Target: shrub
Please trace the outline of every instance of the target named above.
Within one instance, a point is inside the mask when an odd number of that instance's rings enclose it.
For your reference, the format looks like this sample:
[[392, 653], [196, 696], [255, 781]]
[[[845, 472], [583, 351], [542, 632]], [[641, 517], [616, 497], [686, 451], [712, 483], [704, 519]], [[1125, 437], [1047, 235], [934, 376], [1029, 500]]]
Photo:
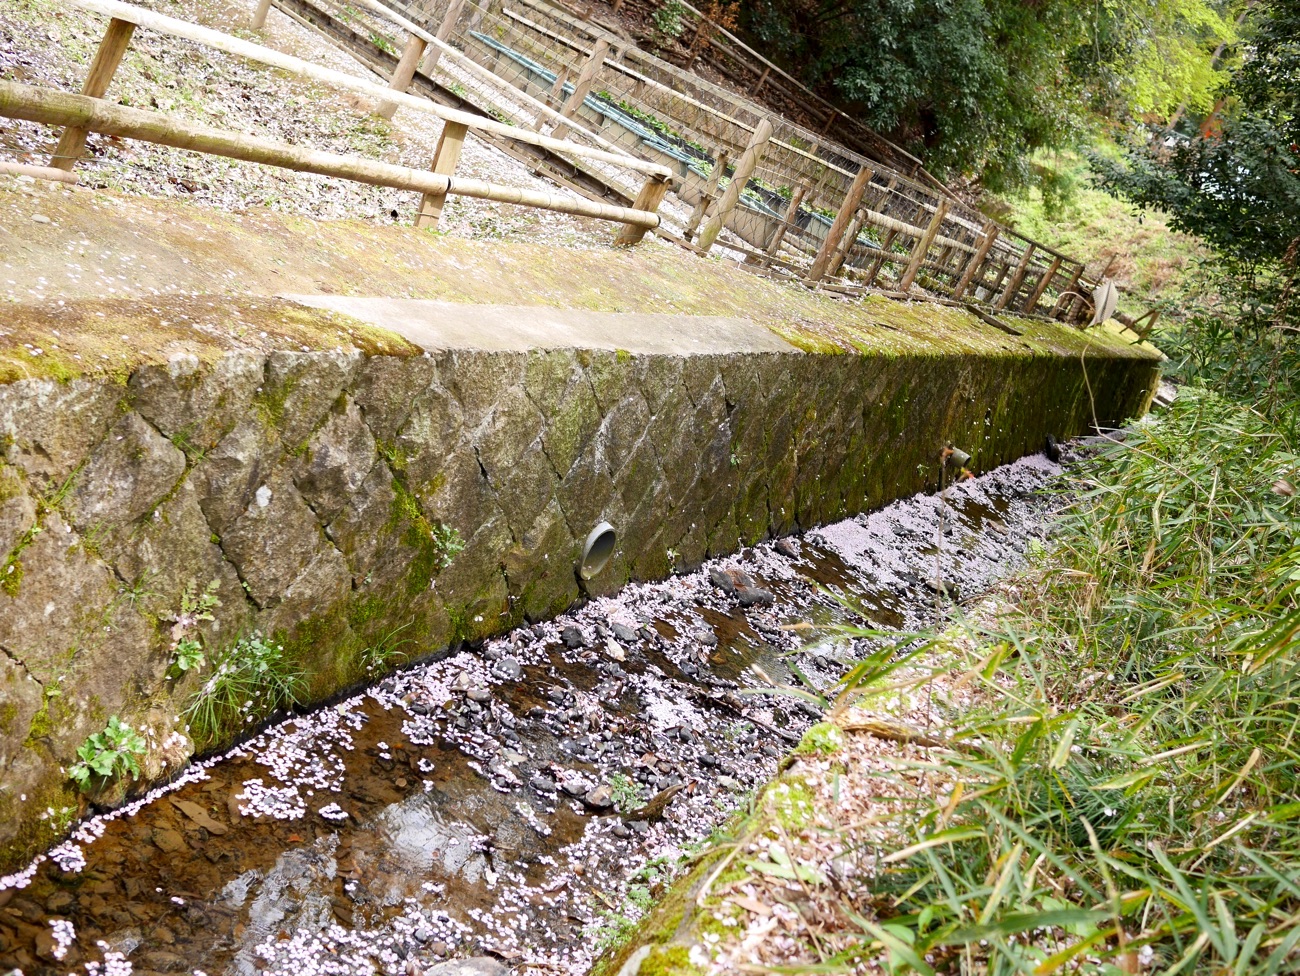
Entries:
[[685, 6], [676, 0], [669, 0], [666, 4], [655, 11], [651, 18], [655, 30], [658, 35], [668, 41], [675, 40], [680, 36], [684, 28], [683, 19], [687, 12]]

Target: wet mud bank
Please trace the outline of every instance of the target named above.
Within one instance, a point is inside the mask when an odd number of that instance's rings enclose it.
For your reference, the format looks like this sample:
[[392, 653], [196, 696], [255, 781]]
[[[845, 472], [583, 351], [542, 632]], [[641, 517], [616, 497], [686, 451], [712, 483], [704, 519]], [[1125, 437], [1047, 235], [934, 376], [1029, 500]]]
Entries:
[[949, 488], [942, 496], [922, 495], [797, 536], [756, 545], [659, 583], [635, 583], [551, 621], [525, 625], [450, 657], [409, 667], [342, 702], [277, 724], [230, 752], [193, 765], [175, 782], [117, 810], [76, 824], [72, 837], [0, 881], [0, 971], [149, 973], [418, 974], [452, 958], [489, 956], [517, 973], [586, 972], [599, 952], [631, 929], [692, 849], [767, 781], [817, 716], [816, 708], [778, 686], [824, 691], [880, 638], [831, 633], [832, 624], [903, 630], [925, 626], [943, 608], [936, 591], [974, 596], [1015, 566], [1045, 526], [1051, 497], [1035, 493], [1060, 470], [1037, 454]]

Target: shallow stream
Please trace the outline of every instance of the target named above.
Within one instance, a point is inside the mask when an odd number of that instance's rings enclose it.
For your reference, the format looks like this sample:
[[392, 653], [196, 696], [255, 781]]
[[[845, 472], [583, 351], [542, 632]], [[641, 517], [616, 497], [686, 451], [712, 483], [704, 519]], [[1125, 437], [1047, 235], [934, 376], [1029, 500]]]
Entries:
[[1061, 470], [1037, 455], [948, 489], [946, 500], [923, 495], [795, 538], [757, 546], [660, 583], [630, 585], [615, 598], [597, 599], [562, 618], [402, 670], [346, 701], [277, 724], [230, 752], [192, 766], [177, 782], [74, 828], [74, 836], [20, 873], [0, 879], [0, 972], [54, 973], [417, 974], [446, 958], [490, 954], [523, 972], [585, 972], [617, 918], [636, 919], [638, 898], [773, 774], [780, 758], [816, 718], [816, 709], [796, 697], [759, 691], [805, 680], [828, 689], [870, 639], [827, 633], [832, 624], [909, 630], [934, 621], [939, 588], [960, 599], [978, 593], [1015, 567], [1043, 525], [1048, 499], [1030, 494]]

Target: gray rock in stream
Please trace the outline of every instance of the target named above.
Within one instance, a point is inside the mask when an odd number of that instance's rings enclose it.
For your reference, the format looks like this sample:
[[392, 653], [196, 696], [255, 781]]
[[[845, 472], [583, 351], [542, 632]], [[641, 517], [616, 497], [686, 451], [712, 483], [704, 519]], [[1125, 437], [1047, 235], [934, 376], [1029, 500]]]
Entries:
[[764, 606], [770, 606], [774, 604], [775, 598], [772, 592], [756, 586], [737, 586], [736, 591], [737, 601], [741, 607]]
[[733, 595], [736, 590], [736, 586], [735, 582], [730, 574], [723, 570], [714, 568], [709, 570], [709, 577], [714, 586], [721, 590], [728, 595]]
[[585, 794], [582, 799], [584, 804], [596, 810], [608, 810], [614, 805], [612, 789], [607, 785], [601, 784]]
[[615, 638], [624, 645], [636, 642], [640, 638], [636, 629], [621, 623], [614, 623], [612, 626], [612, 632]]
[[775, 550], [779, 553], [789, 558], [799, 558], [799, 552], [796, 546], [791, 540], [783, 538], [777, 541], [774, 546]]
[[517, 680], [522, 677], [523, 671], [519, 661], [512, 657], [507, 657], [495, 662], [492, 669], [494, 675], [504, 680], [511, 681]]

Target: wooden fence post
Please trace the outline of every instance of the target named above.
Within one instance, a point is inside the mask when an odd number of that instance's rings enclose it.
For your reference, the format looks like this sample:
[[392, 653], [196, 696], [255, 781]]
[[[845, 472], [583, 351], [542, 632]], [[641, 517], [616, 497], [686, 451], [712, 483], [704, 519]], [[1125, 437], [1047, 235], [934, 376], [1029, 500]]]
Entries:
[[[454, 172], [459, 159], [468, 128], [465, 124], [447, 121], [440, 136], [431, 169], [433, 173], [450, 177]], [[446, 199], [447, 193], [425, 193], [422, 198], [419, 212], [415, 222], [416, 228], [437, 227]]]
[[[657, 212], [669, 187], [669, 181], [662, 177], [651, 175], [644, 182], [633, 204], [634, 209]], [[614, 247], [629, 247], [641, 241], [649, 228], [628, 224], [623, 227], [615, 239]]]
[[[766, 249], [766, 255], [770, 258], [775, 257], [779, 251], [780, 246], [788, 229], [795, 224], [800, 206], [807, 192], [807, 188], [802, 185], [797, 185], [794, 190], [782, 223], [776, 229], [771, 242]], [[771, 262], [765, 261], [761, 265], [766, 266]]]
[[702, 17], [696, 31], [688, 50], [688, 57], [693, 60], [697, 55], [700, 48], [706, 47], [711, 36], [713, 28], [713, 24], [706, 17]]
[[[609, 42], [601, 37], [596, 42], [592, 52], [588, 59], [583, 65], [575, 82], [575, 88], [560, 110], [560, 114], [566, 118], [573, 118], [581, 107], [592, 87], [609, 49]], [[568, 126], [561, 121], [551, 133], [552, 138], [563, 139], [569, 131]]]
[[1043, 295], [1056, 275], [1062, 262], [1062, 258], [1058, 255], [1053, 260], [1025, 302], [1022, 310], [1026, 313], [1032, 313]]
[[969, 261], [953, 291], [951, 297], [959, 300], [973, 282], [977, 280], [977, 275], [982, 276], [984, 266], [988, 256], [999, 234], [999, 227], [991, 221], [986, 221], [984, 225], [984, 234], [983, 239]]
[[[451, 35], [460, 16], [466, 0], [452, 0], [452, 1], [434, 37], [439, 41], [446, 42]], [[425, 58], [419, 69], [421, 73], [427, 76], [431, 76], [436, 67], [441, 54], [441, 47], [436, 43], [428, 46]]]
[[858, 235], [866, 221], [866, 213], [860, 209], [855, 215], [833, 256], [827, 270], [827, 275], [834, 276], [839, 273], [856, 243]]
[[[569, 70], [567, 66], [561, 65], [557, 73], [556, 79], [545, 100], [551, 107], [557, 107], [562, 104], [564, 89], [568, 79]], [[547, 115], [540, 112], [533, 126], [534, 131], [540, 132], [547, 120]]]
[[[81, 93], [89, 97], [98, 98], [104, 95], [126, 51], [135, 27], [134, 23], [112, 18], [91, 65]], [[84, 128], [68, 127], [63, 130], [50, 164], [51, 168], [71, 172], [84, 150], [88, 133]]]
[[1007, 261], [1000, 261], [998, 264], [998, 272], [993, 281], [985, 287], [987, 294], [991, 297], [995, 296], [999, 293], [1002, 283], [1006, 278], [1011, 269], [1011, 264]]
[[867, 186], [874, 173], [871, 168], [863, 167], [856, 176], [828, 232], [819, 249], [805, 278], [806, 282], [815, 283], [824, 277], [832, 258], [847, 227], [857, 210]]
[[269, 12], [271, 4], [271, 0], [259, 0], [250, 23], [250, 27], [255, 30], [260, 30], [264, 28]]
[[[402, 54], [394, 70], [389, 86], [394, 91], [405, 92], [410, 86], [426, 46], [426, 41], [414, 35], [409, 35]], [[384, 119], [391, 120], [397, 109], [397, 104], [392, 102], [381, 102], [375, 113]]]
[[881, 253], [876, 259], [872, 268], [867, 274], [864, 280], [864, 286], [869, 287], [873, 286], [875, 281], [886, 262], [886, 257], [893, 242], [899, 233], [896, 229], [888, 229], [879, 247]]
[[1004, 309], [1012, 300], [1021, 287], [1031, 261], [1036, 250], [1035, 244], [1028, 243], [1018, 265], [1012, 279], [999, 297], [994, 307], [999, 310]]
[[729, 159], [729, 152], [725, 148], [718, 151], [715, 162], [700, 201], [693, 210], [686, 225], [683, 235], [684, 239], [689, 242], [699, 227], [709, 207], [717, 199], [717, 188], [721, 177], [724, 173]]
[[763, 71], [757, 81], [750, 90], [750, 96], [756, 96], [759, 92], [768, 78], [771, 70], [770, 66], [765, 66]]
[[[1091, 299], [1079, 295], [1072, 303], [1067, 321], [1075, 323], [1081, 322], [1091, 307]], [[1118, 254], [1113, 254], [1104, 268], [1095, 280], [1103, 281], [1107, 278], [1118, 260]], [[1086, 263], [1081, 269], [1078, 281], [1082, 282], [1082, 275], [1086, 273]]]
[[746, 148], [736, 164], [731, 182], [712, 210], [701, 231], [697, 247], [703, 252], [707, 252], [716, 240], [724, 225], [726, 218], [737, 205], [743, 190], [767, 147], [773, 133], [773, 124], [766, 118], [761, 118], [758, 123]]
[[1080, 263], [1059, 296], [1050, 314], [1054, 317], [1059, 317], [1068, 321], [1073, 309], [1076, 298], [1076, 293], [1079, 282], [1084, 270], [1084, 264]]
[[948, 202], [946, 198], [941, 198], [925, 231], [913, 247], [908, 264], [899, 283], [899, 290], [906, 292], [910, 291], [923, 262], [947, 214]]

